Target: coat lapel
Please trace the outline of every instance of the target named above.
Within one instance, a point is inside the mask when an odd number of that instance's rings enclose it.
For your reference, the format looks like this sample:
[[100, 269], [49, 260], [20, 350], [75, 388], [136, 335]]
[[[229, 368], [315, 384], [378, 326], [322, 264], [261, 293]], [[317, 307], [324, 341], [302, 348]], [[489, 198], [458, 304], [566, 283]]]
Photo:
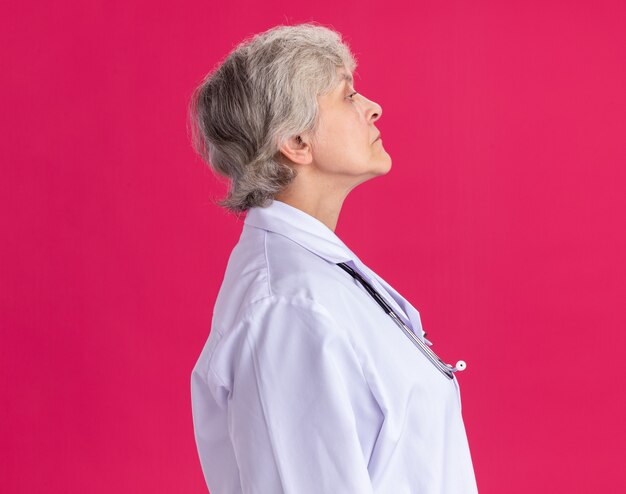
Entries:
[[380, 276], [366, 266], [362, 266], [368, 271], [364, 274], [370, 279], [374, 278], [386, 291], [393, 299], [396, 306], [399, 306], [404, 313], [398, 315], [407, 317], [411, 323], [410, 326], [416, 335], [425, 341], [429, 345], [433, 345], [430, 341], [424, 337], [425, 333], [422, 327], [421, 320], [418, 310], [413, 307], [410, 303]]

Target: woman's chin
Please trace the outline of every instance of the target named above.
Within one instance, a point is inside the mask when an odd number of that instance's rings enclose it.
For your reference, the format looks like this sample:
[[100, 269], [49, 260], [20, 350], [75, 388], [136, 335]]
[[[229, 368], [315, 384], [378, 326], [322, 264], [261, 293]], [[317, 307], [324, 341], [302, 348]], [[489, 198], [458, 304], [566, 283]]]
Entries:
[[389, 172], [392, 166], [392, 161], [391, 157], [387, 154], [388, 159], [385, 160], [381, 162], [380, 169], [384, 171], [380, 174], [385, 174]]

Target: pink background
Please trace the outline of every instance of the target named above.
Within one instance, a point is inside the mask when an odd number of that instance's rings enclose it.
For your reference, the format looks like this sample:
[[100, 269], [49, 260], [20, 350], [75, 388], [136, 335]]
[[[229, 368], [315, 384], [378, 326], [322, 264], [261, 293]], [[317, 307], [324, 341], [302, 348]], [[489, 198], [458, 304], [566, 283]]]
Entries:
[[469, 368], [459, 375], [466, 424], [480, 493], [625, 492], [626, 399], [621, 366], [625, 356], [625, 262], [626, 3], [619, 1], [454, 1], [350, 3], [238, 2], [3, 2], [0, 35], [2, 78], [1, 160], [0, 353], [0, 491], [10, 493], [206, 493], [193, 437], [189, 385], [190, 373], [209, 332], [212, 308], [228, 258], [243, 226], [211, 203], [226, 191], [192, 152], [185, 126], [186, 105], [193, 87], [239, 40], [277, 24], [316, 21], [341, 31], [358, 57], [355, 89], [381, 104], [385, 113], [377, 123], [394, 163], [389, 174], [355, 188], [344, 205], [336, 233], [368, 264], [415, 305], [437, 352], [447, 361], [466, 360]]

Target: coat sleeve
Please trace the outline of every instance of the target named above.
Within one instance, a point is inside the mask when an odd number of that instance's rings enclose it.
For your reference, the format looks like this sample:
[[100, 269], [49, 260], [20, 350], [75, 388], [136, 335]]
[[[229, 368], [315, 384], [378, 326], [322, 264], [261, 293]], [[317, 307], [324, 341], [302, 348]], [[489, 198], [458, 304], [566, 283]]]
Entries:
[[325, 309], [311, 301], [305, 302], [270, 297], [254, 304], [240, 330], [245, 332], [241, 355], [235, 368], [233, 386], [228, 409], [229, 432], [239, 468], [241, 487], [245, 494], [369, 494], [374, 493], [367, 468], [368, 461], [359, 437], [360, 424], [358, 413], [359, 405], [350, 400], [350, 387], [362, 384], [351, 382], [361, 371], [350, 343]]

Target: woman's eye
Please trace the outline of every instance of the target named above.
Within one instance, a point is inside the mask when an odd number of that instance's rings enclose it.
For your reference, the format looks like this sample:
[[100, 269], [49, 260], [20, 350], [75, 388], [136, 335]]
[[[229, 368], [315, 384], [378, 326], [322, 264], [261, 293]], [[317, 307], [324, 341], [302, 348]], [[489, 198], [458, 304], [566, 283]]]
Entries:
[[349, 95], [348, 94], [348, 98], [352, 99], [354, 95], [359, 94], [356, 91], [354, 92]]

